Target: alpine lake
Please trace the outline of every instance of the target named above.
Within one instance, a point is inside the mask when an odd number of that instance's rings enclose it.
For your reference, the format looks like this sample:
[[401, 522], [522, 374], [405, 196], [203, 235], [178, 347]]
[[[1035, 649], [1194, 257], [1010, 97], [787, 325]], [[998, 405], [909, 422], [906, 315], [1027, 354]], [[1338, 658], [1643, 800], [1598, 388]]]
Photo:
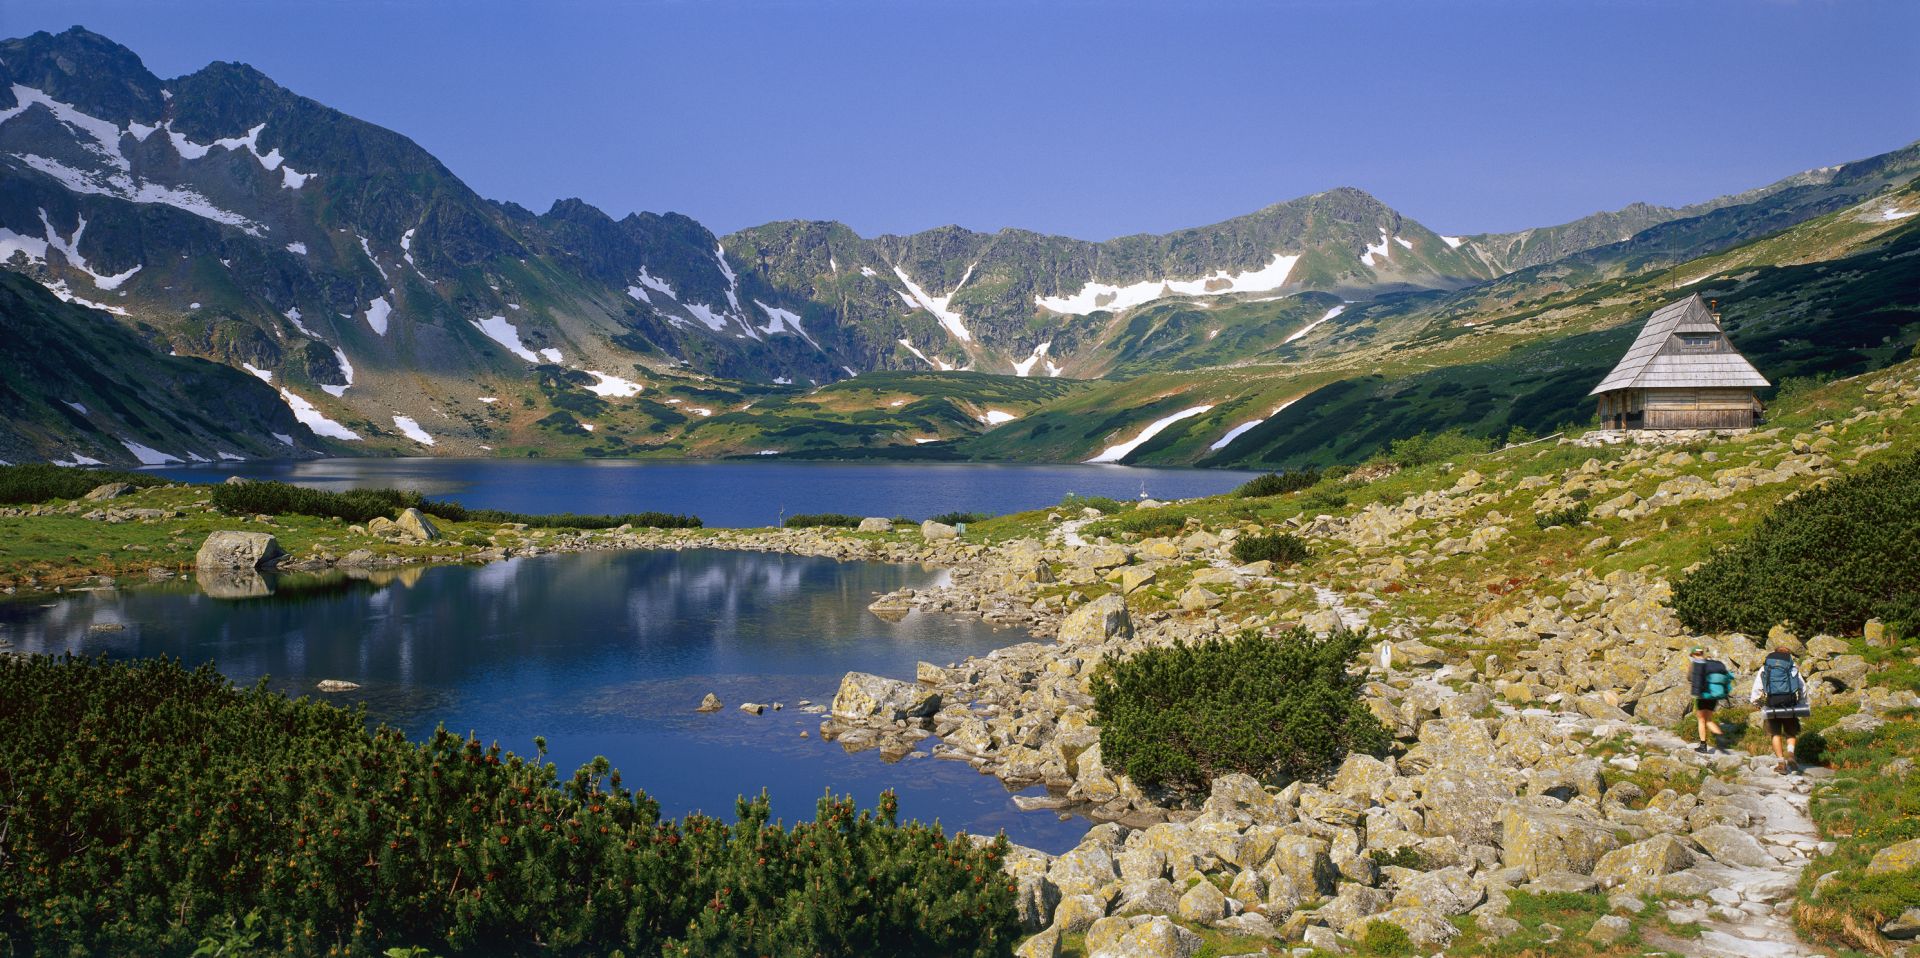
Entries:
[[[850, 752], [819, 737], [820, 714], [848, 670], [911, 679], [918, 660], [945, 664], [1028, 639], [1027, 633], [965, 617], [914, 612], [892, 622], [867, 611], [876, 596], [899, 588], [935, 588], [945, 574], [937, 568], [749, 552], [691, 550], [599, 552], [514, 558], [483, 565], [415, 566], [369, 572], [272, 576], [270, 595], [217, 599], [187, 579], [0, 603], [0, 636], [17, 652], [175, 658], [190, 666], [211, 662], [231, 680], [366, 708], [367, 717], [421, 739], [439, 725], [532, 756], [538, 735], [563, 775], [601, 755], [673, 816], [697, 810], [731, 818], [737, 798], [767, 791], [778, 819], [808, 820], [823, 794], [850, 795], [867, 807], [887, 788], [899, 796], [900, 815], [978, 834], [1005, 831], [1015, 842], [1058, 853], [1078, 843], [1088, 823], [1053, 811], [1022, 811], [999, 780], [920, 749], [889, 762], [877, 751]], [[1143, 488], [1160, 499], [1216, 494], [1245, 481], [1246, 473], [1095, 466], [867, 465], [786, 462], [636, 463], [427, 460], [324, 460], [158, 470], [174, 478], [211, 483], [235, 474], [326, 488], [404, 487], [478, 507], [524, 512], [620, 513], [650, 510], [699, 515], [711, 526], [766, 526], [799, 511], [924, 518], [945, 511], [1005, 513], [1056, 503], [1069, 492], [1130, 498]], [[317, 693], [323, 679], [356, 683], [351, 692]], [[725, 703], [718, 712], [695, 711], [708, 692]]]

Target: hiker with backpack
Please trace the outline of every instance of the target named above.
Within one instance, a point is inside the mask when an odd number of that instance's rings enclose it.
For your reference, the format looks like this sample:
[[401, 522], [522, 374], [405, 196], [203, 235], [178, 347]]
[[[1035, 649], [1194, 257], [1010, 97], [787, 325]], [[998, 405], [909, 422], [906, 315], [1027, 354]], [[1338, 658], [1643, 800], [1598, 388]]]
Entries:
[[1723, 701], [1729, 697], [1733, 684], [1733, 675], [1721, 661], [1707, 658], [1704, 647], [1694, 646], [1690, 652], [1689, 684], [1698, 726], [1698, 741], [1694, 751], [1705, 753], [1717, 750], [1708, 737], [1724, 734], [1722, 728], [1715, 720], [1715, 713]]
[[1800, 720], [1810, 714], [1811, 690], [1794, 661], [1792, 652], [1777, 648], [1766, 656], [1756, 677], [1750, 696], [1752, 702], [1762, 707], [1775, 754], [1779, 761], [1775, 772], [1785, 774], [1799, 770], [1794, 756], [1796, 741], [1800, 731]]

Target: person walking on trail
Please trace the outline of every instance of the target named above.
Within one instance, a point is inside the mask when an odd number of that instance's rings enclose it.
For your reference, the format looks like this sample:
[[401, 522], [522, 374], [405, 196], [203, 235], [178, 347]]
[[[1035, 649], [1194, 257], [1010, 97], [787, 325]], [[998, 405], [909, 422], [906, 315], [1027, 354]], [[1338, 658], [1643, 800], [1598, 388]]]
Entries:
[[1750, 696], [1751, 702], [1762, 707], [1775, 755], [1780, 760], [1775, 770], [1782, 775], [1798, 770], [1795, 749], [1802, 718], [1811, 712], [1811, 689], [1795, 664], [1791, 651], [1775, 650], [1766, 656], [1756, 677]]
[[1715, 720], [1715, 714], [1722, 702], [1730, 696], [1734, 677], [1723, 662], [1708, 658], [1703, 647], [1695, 646], [1690, 651], [1689, 685], [1698, 727], [1698, 742], [1694, 751], [1706, 753], [1718, 750], [1709, 735], [1717, 737], [1723, 734], [1722, 728]]

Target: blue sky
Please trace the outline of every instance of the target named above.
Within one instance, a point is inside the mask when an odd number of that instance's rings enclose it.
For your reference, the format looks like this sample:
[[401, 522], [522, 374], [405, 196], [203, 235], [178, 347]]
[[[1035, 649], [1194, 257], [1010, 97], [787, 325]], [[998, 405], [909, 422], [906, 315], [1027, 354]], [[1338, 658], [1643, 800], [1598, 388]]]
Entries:
[[543, 210], [557, 197], [578, 196], [618, 216], [634, 210], [683, 211], [721, 232], [780, 218], [839, 218], [867, 236], [954, 223], [984, 231], [1014, 226], [1093, 239], [1204, 224], [1337, 185], [1359, 186], [1441, 233], [1471, 233], [1554, 223], [1639, 200], [1676, 205], [1759, 185], [1801, 169], [1872, 155], [1920, 138], [1920, 4], [1909, 0], [1520, 0], [1141, 3], [974, 0], [663, 0], [434, 3], [423, 0], [0, 0], [0, 35], [84, 25], [130, 46], [163, 78], [221, 59], [249, 62], [299, 93], [412, 136], [482, 194]]

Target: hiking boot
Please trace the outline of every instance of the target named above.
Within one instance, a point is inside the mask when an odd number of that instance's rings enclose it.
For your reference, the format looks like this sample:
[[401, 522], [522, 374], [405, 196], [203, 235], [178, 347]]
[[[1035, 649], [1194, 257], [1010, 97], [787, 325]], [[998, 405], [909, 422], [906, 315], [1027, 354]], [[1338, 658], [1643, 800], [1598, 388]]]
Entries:
[[1704, 754], [1711, 752], [1711, 747], [1705, 742], [1700, 742], [1694, 747], [1694, 751]]
[[1785, 775], [1790, 773], [1792, 769], [1792, 764], [1783, 760], [1774, 769], [1777, 774]]

